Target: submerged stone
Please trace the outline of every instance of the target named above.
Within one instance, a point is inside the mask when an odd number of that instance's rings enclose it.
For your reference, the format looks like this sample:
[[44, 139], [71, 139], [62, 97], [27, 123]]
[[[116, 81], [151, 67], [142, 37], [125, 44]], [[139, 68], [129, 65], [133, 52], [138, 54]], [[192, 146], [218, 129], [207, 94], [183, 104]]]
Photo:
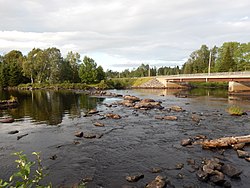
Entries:
[[15, 131], [9, 131], [8, 134], [16, 134], [20, 132], [17, 130], [13, 130]]
[[139, 174], [131, 175], [127, 176], [126, 179], [128, 182], [136, 182], [145, 177], [144, 176], [142, 173], [137, 173]]
[[238, 157], [240, 158], [244, 158], [249, 157], [249, 156], [248, 152], [241, 150], [237, 150]]
[[230, 164], [224, 164], [222, 167], [222, 172], [228, 176], [232, 178], [236, 178], [239, 177], [239, 176], [242, 172], [243, 171], [236, 168], [236, 167]]

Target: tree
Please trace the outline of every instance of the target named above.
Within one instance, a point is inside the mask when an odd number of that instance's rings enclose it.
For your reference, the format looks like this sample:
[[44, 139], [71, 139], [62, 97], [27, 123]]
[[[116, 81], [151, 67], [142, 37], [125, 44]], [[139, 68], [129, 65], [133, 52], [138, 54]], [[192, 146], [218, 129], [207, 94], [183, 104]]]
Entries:
[[79, 77], [81, 78], [81, 82], [88, 84], [96, 83], [97, 81], [97, 72], [96, 67], [97, 65], [94, 60], [86, 56], [85, 56], [83, 60], [83, 62], [80, 66], [79, 73]]
[[39, 60], [38, 59], [40, 55], [37, 54], [39, 53], [43, 53], [43, 51], [41, 49], [37, 48], [38, 49], [34, 48], [28, 53], [28, 54], [26, 59], [23, 64], [23, 69], [24, 75], [30, 78], [31, 83], [34, 83], [34, 80], [37, 79], [37, 74], [42, 70], [39, 70], [39, 68], [38, 64]]
[[236, 42], [225, 42], [227, 43], [223, 43], [223, 44], [218, 50], [218, 57], [216, 61], [216, 71], [221, 72], [233, 71], [237, 70], [237, 67], [238, 61], [240, 58], [240, 53], [241, 53], [239, 49], [240, 45], [240, 43]]
[[21, 52], [16, 50], [12, 50], [3, 57], [3, 61], [1, 69], [2, 74], [1, 72], [2, 79], [1, 77], [2, 83], [0, 84], [4, 87], [9, 86], [15, 86], [21, 83], [23, 83], [24, 79], [22, 71], [22, 64], [24, 60], [24, 57]]
[[79, 75], [78, 73], [79, 67], [79, 63], [81, 62], [80, 58], [80, 54], [76, 52], [77, 53], [73, 53], [71, 50], [67, 55], [64, 61], [63, 62], [61, 74], [62, 78], [61, 80], [64, 81], [74, 82], [75, 83], [80, 81]]
[[63, 59], [61, 55], [61, 53], [59, 49], [52, 47], [54, 48], [49, 48], [44, 51], [45, 55], [45, 62], [48, 66], [46, 72], [47, 70], [47, 81], [50, 83], [59, 83], [60, 81], [60, 75], [61, 67]]
[[108, 70], [107, 70], [105, 74], [107, 78], [118, 78], [120, 73], [116, 71]]
[[102, 67], [103, 66], [98, 66], [96, 70], [97, 70], [97, 77], [96, 78], [97, 82], [99, 82], [106, 79], [106, 76], [104, 71]]
[[183, 65], [182, 70], [182, 71], [184, 74], [203, 73], [208, 72], [208, 68], [210, 55], [211, 52], [211, 66], [212, 70], [214, 70], [214, 66], [217, 53], [217, 47], [215, 46], [211, 49], [209, 49], [206, 45], [202, 45], [199, 50], [197, 50], [191, 53], [189, 58], [187, 62]]
[[223, 72], [234, 71], [235, 69], [235, 62], [233, 58], [232, 51], [230, 48], [230, 46], [226, 46], [228, 47], [226, 48], [225, 53], [224, 52], [221, 60], [221, 61], [218, 65], [218, 72]]

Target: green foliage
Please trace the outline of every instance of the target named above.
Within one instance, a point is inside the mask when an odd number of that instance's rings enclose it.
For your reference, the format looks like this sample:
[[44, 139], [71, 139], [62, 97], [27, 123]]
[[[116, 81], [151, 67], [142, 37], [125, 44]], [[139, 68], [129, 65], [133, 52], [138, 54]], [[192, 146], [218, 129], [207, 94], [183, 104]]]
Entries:
[[15, 86], [23, 82], [24, 80], [24, 78], [22, 74], [22, 63], [24, 60], [24, 58], [21, 52], [20, 51], [12, 50], [4, 56], [3, 55], [2, 62], [0, 68], [0, 80], [1, 78], [0, 85], [1, 87], [14, 86]]
[[183, 65], [182, 69], [182, 73], [187, 74], [199, 73], [203, 73], [208, 72], [208, 68], [209, 58], [208, 54], [211, 52], [211, 72], [222, 72], [241, 71], [245, 71], [250, 70], [250, 43], [227, 42], [225, 42], [222, 46], [218, 48], [216, 46], [211, 49], [207, 49], [206, 45], [202, 45], [200, 49], [193, 52], [191, 54], [187, 62]]
[[227, 110], [230, 115], [240, 116], [244, 114], [244, 112], [242, 108], [238, 106], [237, 106], [233, 105], [235, 106], [230, 106]]
[[96, 67], [97, 65], [94, 60], [86, 56], [85, 56], [83, 60], [83, 62], [80, 66], [79, 73], [79, 77], [80, 77], [82, 82], [88, 84], [96, 83], [97, 76], [97, 72]]
[[69, 82], [75, 83], [80, 82], [79, 74], [78, 74], [80, 59], [80, 54], [78, 53], [73, 53], [72, 51], [68, 53], [66, 58], [67, 59], [63, 60], [61, 68], [61, 81], [64, 82], [66, 81]]
[[161, 67], [158, 69], [158, 73], [159, 77], [161, 75], [176, 75], [180, 73], [181, 71], [179, 67], [180, 66], [173, 67], [169, 67], [163, 66], [165, 67]]
[[113, 78], [115, 79], [111, 79], [107, 82], [109, 86], [113, 86], [110, 88], [121, 89], [130, 88], [132, 87], [134, 83], [137, 78]]
[[63, 82], [65, 83], [56, 84], [42, 83], [38, 83], [30, 84], [32, 83], [26, 84], [22, 84], [18, 85], [18, 88], [24, 90], [28, 90], [32, 88], [33, 89], [57, 89], [55, 90], [62, 89], [76, 89], [83, 90], [91, 88], [89, 85], [82, 83], [77, 83]]
[[200, 49], [193, 52], [191, 54], [187, 62], [183, 65], [182, 72], [182, 73], [187, 74], [199, 73], [203, 73], [208, 72], [208, 70], [210, 54], [211, 52], [211, 66], [212, 70], [215, 64], [215, 60], [217, 51], [217, 47], [213, 47], [212, 49], [207, 49], [209, 48], [205, 45], [202, 45]]
[[35, 152], [31, 153], [36, 156], [37, 168], [32, 176], [31, 170], [32, 168], [36, 163], [36, 162], [34, 162], [28, 161], [27, 156], [21, 152], [14, 153], [14, 155], [18, 157], [18, 159], [14, 161], [17, 163], [17, 167], [18, 171], [13, 174], [9, 179], [9, 182], [0, 179], [0, 187], [13, 188], [29, 188], [33, 187], [46, 188], [51, 188], [52, 186], [51, 184], [44, 186], [40, 185], [40, 181], [44, 179], [44, 178], [47, 174], [44, 173], [44, 169], [41, 163], [40, 153]]
[[225, 49], [222, 50], [224, 50], [221, 55], [222, 57], [221, 56], [221, 61], [218, 63], [217, 68], [218, 66], [217, 71], [220, 72], [226, 72], [230, 71], [231, 72], [236, 70], [236, 66], [233, 56], [233, 51], [234, 51], [232, 47], [228, 45]]
[[109, 83], [104, 80], [100, 80], [102, 81], [98, 84], [97, 85], [98, 88], [103, 90], [106, 89], [113, 89], [111, 84], [110, 86]]

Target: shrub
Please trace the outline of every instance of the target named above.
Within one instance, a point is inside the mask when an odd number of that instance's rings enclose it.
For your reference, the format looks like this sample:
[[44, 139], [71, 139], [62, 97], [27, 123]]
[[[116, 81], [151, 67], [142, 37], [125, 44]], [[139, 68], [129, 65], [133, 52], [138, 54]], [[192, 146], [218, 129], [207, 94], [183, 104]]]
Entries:
[[44, 173], [44, 169], [41, 163], [40, 153], [35, 152], [31, 153], [36, 156], [36, 157], [37, 165], [38, 166], [33, 176], [31, 176], [31, 167], [33, 167], [36, 163], [36, 162], [34, 162], [28, 161], [27, 156], [21, 152], [13, 153], [20, 158], [14, 161], [17, 163], [17, 169], [20, 170], [16, 172], [9, 178], [9, 182], [0, 179], [0, 187], [6, 188], [10, 187], [11, 188], [28, 188], [32, 187], [47, 188], [52, 188], [51, 184], [44, 186], [40, 185], [40, 182], [47, 174]]
[[230, 106], [227, 110], [230, 115], [234, 115], [239, 116], [243, 115], [244, 113], [243, 109], [241, 107], [237, 106], [233, 105], [235, 106]]

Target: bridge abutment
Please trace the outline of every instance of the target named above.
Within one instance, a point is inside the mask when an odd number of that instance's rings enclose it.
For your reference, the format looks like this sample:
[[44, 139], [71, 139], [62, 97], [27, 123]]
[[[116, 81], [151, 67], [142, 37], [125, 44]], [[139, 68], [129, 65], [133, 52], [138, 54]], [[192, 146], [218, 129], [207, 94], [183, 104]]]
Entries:
[[250, 82], [240, 82], [230, 81], [229, 84], [228, 90], [230, 94], [238, 93], [249, 92], [250, 92]]

